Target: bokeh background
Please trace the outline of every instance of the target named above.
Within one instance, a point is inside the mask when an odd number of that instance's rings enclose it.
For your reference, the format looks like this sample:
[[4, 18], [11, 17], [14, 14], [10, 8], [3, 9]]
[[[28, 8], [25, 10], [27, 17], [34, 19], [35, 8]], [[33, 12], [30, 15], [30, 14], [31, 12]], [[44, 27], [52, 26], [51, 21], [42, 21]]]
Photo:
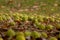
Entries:
[[52, 15], [57, 15], [55, 16], [60, 15], [60, 0], [0, 0], [0, 14], [1, 12], [4, 13], [11, 13], [16, 12], [29, 14], [36, 14], [47, 15], [51, 16]]

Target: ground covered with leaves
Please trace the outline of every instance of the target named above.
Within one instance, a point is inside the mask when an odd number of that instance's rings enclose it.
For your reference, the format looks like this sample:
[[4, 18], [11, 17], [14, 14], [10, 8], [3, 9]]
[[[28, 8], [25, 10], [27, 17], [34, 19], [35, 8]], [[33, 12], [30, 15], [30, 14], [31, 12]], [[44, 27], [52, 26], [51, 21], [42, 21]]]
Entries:
[[60, 0], [0, 0], [0, 40], [60, 40]]
[[12, 14], [4, 13], [5, 14], [0, 14], [0, 40], [60, 40], [60, 18], [53, 16], [49, 17], [51, 16], [46, 16], [38, 15], [34, 14], [36, 15], [30, 15], [17, 13]]

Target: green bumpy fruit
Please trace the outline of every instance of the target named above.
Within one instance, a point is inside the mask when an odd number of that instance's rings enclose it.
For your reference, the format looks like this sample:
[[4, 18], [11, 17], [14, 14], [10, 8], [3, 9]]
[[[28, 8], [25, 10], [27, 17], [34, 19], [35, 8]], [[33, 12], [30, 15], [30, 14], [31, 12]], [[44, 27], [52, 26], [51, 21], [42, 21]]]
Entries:
[[37, 18], [39, 22], [43, 22], [44, 20], [43, 19], [44, 17], [39, 15]]
[[29, 14], [28, 19], [30, 21], [34, 21], [34, 16], [30, 16]]
[[55, 21], [55, 19], [51, 17], [50, 16], [50, 21], [53, 22]]
[[48, 39], [50, 40], [59, 40], [55, 37], [51, 37], [51, 38]]
[[24, 36], [24, 33], [22, 32], [16, 32], [16, 36], [17, 36], [19, 35]]
[[43, 19], [44, 21], [48, 21], [48, 18], [50, 17], [44, 17]]
[[31, 36], [31, 32], [29, 31], [25, 31], [25, 33], [24, 33], [26, 37]]
[[2, 15], [3, 20], [7, 20], [5, 15]]
[[41, 24], [37, 22], [36, 24], [35, 22], [36, 27], [40, 29], [40, 30], [44, 30], [45, 29], [45, 25]]
[[46, 25], [46, 28], [47, 30], [51, 30], [55, 27], [53, 26], [49, 24], [50, 25]]
[[16, 40], [25, 40], [24, 33], [22, 32], [17, 32], [16, 36]]
[[10, 26], [14, 26], [15, 24], [15, 22], [10, 22], [9, 24]]
[[43, 22], [44, 21], [43, 18], [38, 18], [38, 21]]
[[26, 15], [24, 15], [20, 18], [22, 18], [22, 21], [27, 21], [28, 20], [28, 16]]
[[42, 37], [47, 38], [48, 36], [46, 32], [42, 32], [41, 35]]
[[33, 31], [31, 35], [33, 36], [31, 37], [38, 38], [42, 35], [38, 32], [36, 31]]
[[3, 40], [3, 38], [0, 38], [0, 40]]
[[8, 20], [12, 18], [10, 16], [6, 16], [7, 21]]
[[16, 40], [25, 40], [25, 37], [20, 35], [18, 35], [17, 37], [16, 35]]
[[3, 17], [6, 21], [7, 20], [11, 19], [11, 16], [8, 14], [7, 14], [2, 15], [6, 17], [5, 18]]
[[35, 20], [34, 18], [34, 22], [35, 24], [39, 23], [37, 17]]
[[15, 21], [20, 21], [20, 16], [16, 15], [17, 14], [13, 14], [13, 17]]
[[14, 30], [10, 29], [6, 32], [6, 35], [10, 37], [15, 36], [15, 34]]
[[45, 30], [43, 29], [45, 29], [45, 25], [41, 24], [40, 25], [39, 29]]

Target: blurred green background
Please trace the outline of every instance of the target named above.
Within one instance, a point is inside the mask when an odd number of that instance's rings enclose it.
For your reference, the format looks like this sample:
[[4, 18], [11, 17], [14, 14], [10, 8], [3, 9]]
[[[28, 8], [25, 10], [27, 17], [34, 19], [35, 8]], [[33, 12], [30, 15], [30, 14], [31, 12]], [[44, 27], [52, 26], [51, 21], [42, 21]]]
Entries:
[[34, 14], [37, 13], [35, 14], [48, 15], [60, 15], [60, 0], [0, 0], [0, 12], [5, 13], [10, 13], [17, 12], [30, 14]]

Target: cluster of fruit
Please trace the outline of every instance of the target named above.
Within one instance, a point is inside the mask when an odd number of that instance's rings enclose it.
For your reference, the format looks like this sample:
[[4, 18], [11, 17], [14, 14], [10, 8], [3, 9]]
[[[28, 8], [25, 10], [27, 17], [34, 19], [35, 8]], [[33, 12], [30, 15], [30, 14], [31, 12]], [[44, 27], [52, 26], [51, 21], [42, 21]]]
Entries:
[[38, 37], [39, 39], [38, 40], [45, 40], [43, 39], [48, 40], [58, 40], [60, 37], [60, 18], [54, 17], [45, 16], [39, 15], [33, 15], [21, 14], [17, 13], [11, 14], [6, 14], [8, 13], [4, 14], [0, 14], [0, 33], [1, 37], [0, 35], [0, 40], [36, 40]]
[[[57, 37], [60, 38], [60, 34], [58, 35], [56, 36], [58, 37], [54, 36], [49, 36], [46, 32], [42, 32], [32, 31], [23, 31], [25, 32], [14, 31], [13, 29], [9, 29], [8, 31], [3, 34], [5, 34], [5, 38], [4, 36], [0, 36], [0, 40], [37, 40], [37, 39], [39, 40], [43, 39], [42, 40], [46, 39], [44, 40], [58, 40]], [[37, 38], [41, 38], [39, 39]], [[3, 39], [3, 38], [4, 38], [5, 39]]]

